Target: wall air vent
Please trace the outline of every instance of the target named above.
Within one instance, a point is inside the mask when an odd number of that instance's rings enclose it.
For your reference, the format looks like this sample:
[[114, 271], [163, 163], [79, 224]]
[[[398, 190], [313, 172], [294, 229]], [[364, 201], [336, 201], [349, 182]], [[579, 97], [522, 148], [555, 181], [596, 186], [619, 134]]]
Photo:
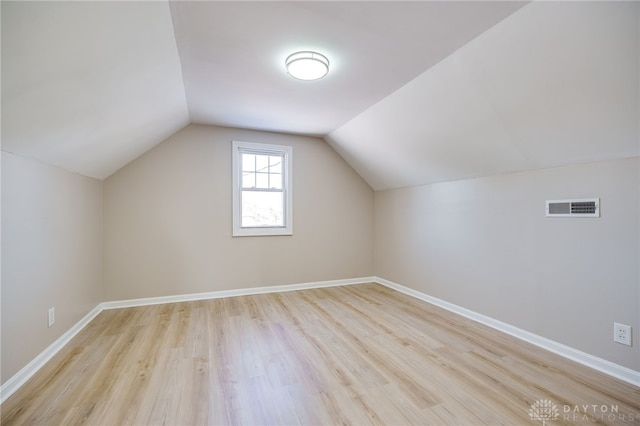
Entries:
[[600, 205], [599, 198], [591, 198], [587, 199], [557, 200], [546, 200], [546, 217], [600, 217]]

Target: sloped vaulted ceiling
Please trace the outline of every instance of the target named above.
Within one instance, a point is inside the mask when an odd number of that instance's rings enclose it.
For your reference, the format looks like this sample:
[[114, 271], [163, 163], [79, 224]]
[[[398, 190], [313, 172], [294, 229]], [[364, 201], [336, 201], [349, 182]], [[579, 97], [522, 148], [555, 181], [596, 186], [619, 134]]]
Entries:
[[[2, 2], [2, 149], [90, 176], [103, 179], [190, 122], [322, 136], [376, 189], [381, 189], [598, 160], [638, 156], [640, 2], [632, 2], [377, 2], [222, 2], [218, 1], [36, 2]], [[300, 82], [285, 75], [283, 61], [287, 54], [300, 49], [317, 49], [329, 55], [332, 65], [329, 75], [318, 82]]]
[[[181, 60], [191, 121], [198, 123], [221, 123], [232, 126], [323, 136], [390, 94], [519, 8], [524, 3], [510, 2], [442, 2], [352, 1], [242, 2], [172, 2], [171, 7], [178, 49]], [[289, 54], [299, 50], [318, 50], [329, 57], [332, 69], [326, 78], [314, 82], [300, 82], [285, 74], [284, 61]]]
[[104, 178], [189, 123], [189, 119], [169, 8], [167, 2], [12, 2], [2, 1], [2, 149], [92, 177]]
[[528, 5], [466, 45], [398, 90], [330, 134], [327, 139], [376, 190], [618, 158], [634, 157], [640, 155], [640, 2], [536, 2]]

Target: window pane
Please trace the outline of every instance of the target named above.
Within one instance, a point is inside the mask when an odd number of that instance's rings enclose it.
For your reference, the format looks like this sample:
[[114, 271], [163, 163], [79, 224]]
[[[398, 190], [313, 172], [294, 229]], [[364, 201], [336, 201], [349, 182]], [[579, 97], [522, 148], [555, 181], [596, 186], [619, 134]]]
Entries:
[[283, 192], [278, 192], [242, 191], [242, 216], [241, 227], [265, 227], [284, 226], [284, 213]]
[[245, 188], [254, 188], [255, 186], [255, 173], [248, 173], [244, 172], [242, 176], [242, 187]]
[[282, 164], [283, 158], [279, 156], [270, 156], [269, 161], [269, 169], [270, 173], [282, 173]]
[[256, 171], [261, 172], [268, 172], [269, 160], [269, 156], [267, 155], [256, 155]]
[[255, 171], [255, 156], [256, 155], [243, 153], [242, 156], [242, 170], [245, 171]]
[[283, 188], [283, 184], [282, 175], [280, 174], [270, 174], [270, 188], [273, 189], [281, 189]]
[[256, 187], [262, 189], [268, 189], [269, 187], [269, 179], [268, 181], [269, 175], [266, 173], [257, 173], [255, 174], [256, 178]]

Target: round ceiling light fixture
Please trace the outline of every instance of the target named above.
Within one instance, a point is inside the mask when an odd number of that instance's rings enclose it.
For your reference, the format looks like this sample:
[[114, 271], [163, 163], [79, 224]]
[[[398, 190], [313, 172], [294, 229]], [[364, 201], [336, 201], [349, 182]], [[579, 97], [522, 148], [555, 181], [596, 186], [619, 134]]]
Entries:
[[301, 51], [291, 54], [286, 58], [285, 63], [288, 74], [297, 79], [304, 80], [316, 80], [324, 77], [329, 72], [329, 60], [323, 55], [316, 52], [308, 51]]

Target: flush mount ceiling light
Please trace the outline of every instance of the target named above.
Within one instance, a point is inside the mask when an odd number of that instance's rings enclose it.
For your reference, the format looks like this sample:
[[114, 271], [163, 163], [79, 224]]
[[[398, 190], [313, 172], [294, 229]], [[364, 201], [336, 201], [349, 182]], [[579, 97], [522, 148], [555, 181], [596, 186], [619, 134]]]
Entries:
[[301, 51], [292, 54], [287, 57], [285, 61], [288, 74], [297, 79], [304, 80], [314, 80], [322, 78], [329, 72], [329, 60], [323, 55], [316, 52], [308, 51]]

